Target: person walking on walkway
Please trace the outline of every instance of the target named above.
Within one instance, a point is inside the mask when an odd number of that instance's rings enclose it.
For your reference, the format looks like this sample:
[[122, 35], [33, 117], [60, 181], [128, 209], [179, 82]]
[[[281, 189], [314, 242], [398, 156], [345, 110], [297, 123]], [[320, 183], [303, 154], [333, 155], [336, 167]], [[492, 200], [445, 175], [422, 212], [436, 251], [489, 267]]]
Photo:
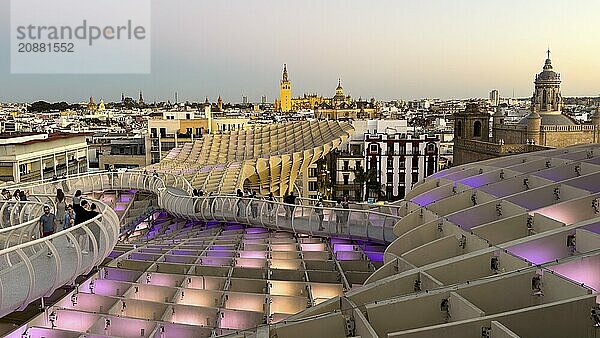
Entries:
[[9, 191], [7, 189], [3, 189], [2, 191], [2, 195], [4, 202], [2, 214], [2, 221], [4, 227], [10, 227], [11, 225], [10, 218], [12, 207], [11, 199], [11, 195]]
[[256, 194], [256, 192], [252, 190], [250, 202], [251, 205], [250, 205], [252, 217], [253, 219], [257, 219], [258, 217], [258, 202]]
[[323, 207], [323, 199], [321, 198], [319, 198], [317, 202], [315, 204], [315, 212], [318, 217], [319, 221], [319, 225], [318, 229], [319, 231], [323, 231], [324, 230], [323, 223], [324, 218]]
[[[75, 223], [76, 215], [72, 205], [67, 205], [65, 216], [63, 222], [63, 227], [65, 230], [75, 225]], [[70, 240], [67, 236], [67, 238], [70, 247], [74, 247], [74, 246], [73, 242], [72, 244]]]
[[56, 222], [56, 229], [58, 229], [63, 230], [65, 225], [63, 223], [65, 218], [66, 208], [66, 204], [64, 192], [63, 193], [62, 189], [57, 189], [55, 202], [56, 204]]
[[[55, 225], [55, 215], [50, 212], [50, 207], [46, 205], [43, 209], [45, 213], [40, 217], [39, 222], [40, 237], [42, 238], [47, 237], [53, 234], [56, 230]], [[47, 256], [50, 257], [53, 253], [49, 250], [47, 253]]]
[[244, 196], [242, 191], [241, 189], [237, 189], [237, 195], [236, 193], [237, 199], [236, 203], [237, 211], [237, 217], [244, 217], [245, 215], [245, 205], [243, 200]]
[[274, 196], [272, 192], [269, 192], [269, 193], [266, 199], [267, 203], [267, 208], [269, 220], [269, 222], [272, 222], [273, 220], [274, 208], [274, 200], [275, 202]]
[[295, 210], [296, 200], [296, 196], [295, 196], [293, 191], [291, 191], [289, 197], [291, 206], [290, 207], [290, 212], [292, 219], [295, 215]]
[[341, 203], [341, 201], [339, 198], [336, 202], [335, 208], [336, 222], [336, 232], [340, 232], [343, 227], [344, 218], [344, 214], [345, 212]]
[[345, 209], [347, 210], [343, 212], [343, 224], [344, 226], [348, 226], [349, 216], [349, 204], [348, 197], [346, 196], [344, 196], [342, 201], [341, 204], [343, 209]]

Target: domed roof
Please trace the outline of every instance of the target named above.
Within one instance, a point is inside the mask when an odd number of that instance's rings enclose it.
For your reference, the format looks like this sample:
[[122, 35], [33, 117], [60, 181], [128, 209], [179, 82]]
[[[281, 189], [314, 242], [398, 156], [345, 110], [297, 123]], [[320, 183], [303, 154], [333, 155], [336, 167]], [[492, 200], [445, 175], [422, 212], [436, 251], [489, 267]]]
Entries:
[[560, 81], [560, 76], [557, 72], [550, 70], [545, 70], [543, 71], [537, 75], [536, 80], [537, 81]]
[[543, 71], [536, 76], [536, 82], [543, 81], [560, 81], [560, 74], [554, 71], [551, 62], [550, 56], [550, 52], [548, 49], [548, 57], [545, 61], [544, 68], [543, 66]]

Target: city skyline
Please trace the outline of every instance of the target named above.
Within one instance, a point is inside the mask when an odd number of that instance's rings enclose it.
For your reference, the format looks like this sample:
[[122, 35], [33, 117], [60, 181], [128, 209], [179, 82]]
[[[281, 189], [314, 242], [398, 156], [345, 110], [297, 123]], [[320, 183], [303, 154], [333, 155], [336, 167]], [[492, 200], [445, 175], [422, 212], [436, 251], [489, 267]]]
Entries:
[[[528, 97], [532, 94], [533, 78], [543, 65], [546, 48], [551, 48], [554, 68], [562, 74], [564, 96], [597, 96], [600, 90], [597, 80], [600, 71], [599, 48], [590, 42], [598, 27], [593, 14], [600, 8], [600, 4], [590, 1], [577, 2], [555, 1], [551, 4], [510, 2], [483, 4], [475, 1], [400, 3], [388, 1], [370, 3], [331, 1], [288, 2], [254, 1], [251, 5], [237, 1], [206, 1], [201, 3], [156, 0], [151, 2], [153, 15], [152, 56], [152, 74], [145, 75], [11, 75], [8, 49], [0, 52], [0, 101], [27, 102], [38, 100], [79, 102], [90, 96], [107, 101], [118, 101], [122, 92], [134, 98], [141, 89], [147, 102], [173, 100], [174, 92], [178, 92], [180, 101], [202, 101], [206, 95], [214, 102], [219, 95], [227, 102], [240, 102], [245, 95], [252, 102], [259, 102], [263, 94], [271, 103], [277, 96], [282, 65], [287, 63], [294, 98], [308, 92], [332, 97], [339, 77], [347, 94], [365, 99], [372, 97], [383, 100], [429, 98], [465, 98], [486, 97], [491, 89], [498, 89], [502, 97]], [[0, 44], [9, 45], [8, 1], [0, 3]]]

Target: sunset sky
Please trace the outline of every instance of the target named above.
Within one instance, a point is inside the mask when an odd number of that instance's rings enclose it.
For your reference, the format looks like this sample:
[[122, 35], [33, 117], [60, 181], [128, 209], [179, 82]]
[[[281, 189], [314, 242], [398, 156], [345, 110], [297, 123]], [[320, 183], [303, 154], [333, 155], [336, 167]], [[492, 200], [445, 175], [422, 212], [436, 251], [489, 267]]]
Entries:
[[[146, 101], [171, 99], [177, 90], [181, 100], [203, 100], [206, 95], [214, 102], [219, 94], [227, 101], [239, 102], [244, 94], [253, 102], [265, 94], [271, 102], [277, 94], [283, 63], [287, 63], [294, 97], [307, 92], [332, 96], [340, 77], [346, 93], [355, 97], [386, 99], [486, 97], [491, 89], [498, 89], [503, 96], [527, 97], [533, 92], [533, 76], [542, 69], [547, 47], [551, 48], [553, 64], [562, 77], [564, 96], [600, 95], [600, 45], [597, 40], [600, 29], [600, 1], [482, 1], [470, 0], [456, 1], [428, 0], [410, 1], [388, 0], [369, 1], [345, 0], [157, 0], [149, 1], [152, 7], [152, 72], [148, 75], [10, 75], [9, 0], [0, 1], [0, 101], [31, 101], [39, 99], [81, 101], [90, 96], [107, 101], [119, 100], [121, 92], [135, 97], [138, 90], [143, 90]], [[94, 8], [101, 1], [90, 1], [90, 14]]]

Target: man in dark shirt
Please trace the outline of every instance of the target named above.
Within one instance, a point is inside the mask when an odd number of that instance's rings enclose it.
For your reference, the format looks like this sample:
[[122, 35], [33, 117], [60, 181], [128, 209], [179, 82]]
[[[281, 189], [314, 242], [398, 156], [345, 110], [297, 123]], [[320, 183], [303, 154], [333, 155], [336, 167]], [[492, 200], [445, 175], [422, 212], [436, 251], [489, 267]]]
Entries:
[[80, 224], [94, 217], [90, 214], [90, 210], [87, 209], [88, 203], [87, 201], [83, 200], [82, 199], [80, 206], [76, 208], [75, 204], [74, 206], [75, 212], [76, 217], [75, 222], [76, 225]]
[[[55, 228], [55, 215], [51, 213], [49, 206], [44, 206], [44, 214], [40, 218], [39, 222], [40, 232], [41, 237], [46, 237], [54, 234]], [[52, 255], [51, 251], [48, 251], [47, 255], [50, 256]]]

